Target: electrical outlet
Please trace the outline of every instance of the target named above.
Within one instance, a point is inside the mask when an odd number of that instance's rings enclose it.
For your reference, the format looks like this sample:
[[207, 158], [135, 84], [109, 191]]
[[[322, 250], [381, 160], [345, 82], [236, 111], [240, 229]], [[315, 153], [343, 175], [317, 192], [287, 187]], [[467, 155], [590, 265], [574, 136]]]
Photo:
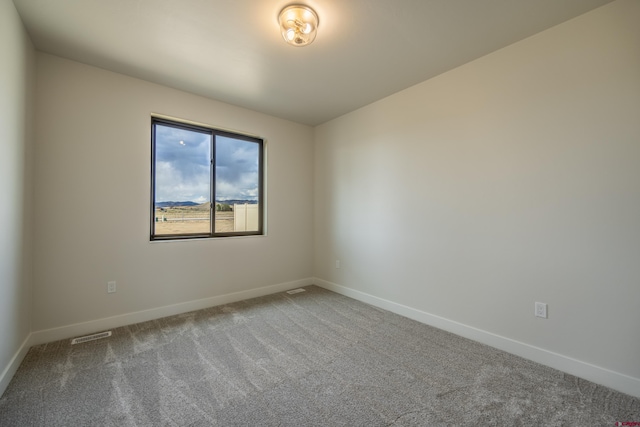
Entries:
[[110, 293], [115, 293], [116, 291], [116, 281], [109, 281], [107, 284], [107, 292]]
[[336, 260], [335, 263], [335, 268], [338, 269], [340, 268], [340, 260]]
[[538, 317], [543, 318], [547, 318], [547, 303], [535, 302], [535, 316]]

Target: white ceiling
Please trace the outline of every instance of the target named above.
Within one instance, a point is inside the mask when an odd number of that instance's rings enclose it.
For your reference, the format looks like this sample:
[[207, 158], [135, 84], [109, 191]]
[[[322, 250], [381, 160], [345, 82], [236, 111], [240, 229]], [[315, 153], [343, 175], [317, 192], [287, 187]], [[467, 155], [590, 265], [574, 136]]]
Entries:
[[305, 124], [317, 125], [468, 62], [607, 3], [612, 0], [300, 0], [316, 10], [320, 18], [319, 32], [314, 43], [306, 47], [291, 47], [282, 40], [277, 24], [278, 11], [292, 2], [286, 0], [13, 0], [37, 49], [63, 57]]

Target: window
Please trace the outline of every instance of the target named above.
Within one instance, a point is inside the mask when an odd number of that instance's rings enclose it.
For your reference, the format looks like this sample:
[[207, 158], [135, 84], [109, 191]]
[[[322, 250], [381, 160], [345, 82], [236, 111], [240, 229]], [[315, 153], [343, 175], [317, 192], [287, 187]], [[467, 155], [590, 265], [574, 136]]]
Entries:
[[262, 139], [158, 118], [152, 118], [151, 240], [158, 240], [253, 235], [263, 234], [263, 157], [264, 143]]

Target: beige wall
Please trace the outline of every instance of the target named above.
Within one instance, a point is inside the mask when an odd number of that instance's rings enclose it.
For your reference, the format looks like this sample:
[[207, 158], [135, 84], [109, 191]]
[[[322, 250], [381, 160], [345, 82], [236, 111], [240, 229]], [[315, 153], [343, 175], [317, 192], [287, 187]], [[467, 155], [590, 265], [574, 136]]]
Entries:
[[11, 359], [21, 357], [18, 353], [31, 329], [31, 223], [30, 219], [31, 195], [31, 164], [33, 107], [35, 74], [35, 52], [11, 0], [0, 0], [0, 51], [2, 55], [0, 62], [0, 199], [1, 203], [0, 214], [0, 395], [17, 366], [10, 366]]
[[[41, 330], [278, 284], [310, 277], [312, 273], [313, 169], [313, 134], [312, 128], [45, 54], [38, 54], [36, 171], [35, 176], [37, 207], [35, 218], [36, 233], [33, 331]], [[150, 170], [150, 115], [157, 113], [260, 136], [266, 139], [267, 169], [267, 236], [171, 242], [149, 242]], [[116, 294], [106, 294], [108, 280], [118, 281]]]
[[[640, 1], [620, 0], [318, 127], [315, 144], [315, 275], [327, 282], [466, 325], [625, 375], [640, 380], [640, 225]], [[534, 318], [534, 301], [548, 302], [549, 319]], [[341, 269], [335, 269], [335, 259], [341, 260]]]

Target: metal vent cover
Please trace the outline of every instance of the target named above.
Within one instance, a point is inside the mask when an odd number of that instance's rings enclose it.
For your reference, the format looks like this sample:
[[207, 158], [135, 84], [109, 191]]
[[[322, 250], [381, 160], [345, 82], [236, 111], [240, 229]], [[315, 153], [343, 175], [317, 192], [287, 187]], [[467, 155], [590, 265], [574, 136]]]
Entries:
[[71, 340], [71, 344], [73, 345], [104, 338], [110, 337], [113, 333], [110, 331], [105, 331], [107, 332], [103, 332], [85, 336], [81, 337], [78, 337]]

